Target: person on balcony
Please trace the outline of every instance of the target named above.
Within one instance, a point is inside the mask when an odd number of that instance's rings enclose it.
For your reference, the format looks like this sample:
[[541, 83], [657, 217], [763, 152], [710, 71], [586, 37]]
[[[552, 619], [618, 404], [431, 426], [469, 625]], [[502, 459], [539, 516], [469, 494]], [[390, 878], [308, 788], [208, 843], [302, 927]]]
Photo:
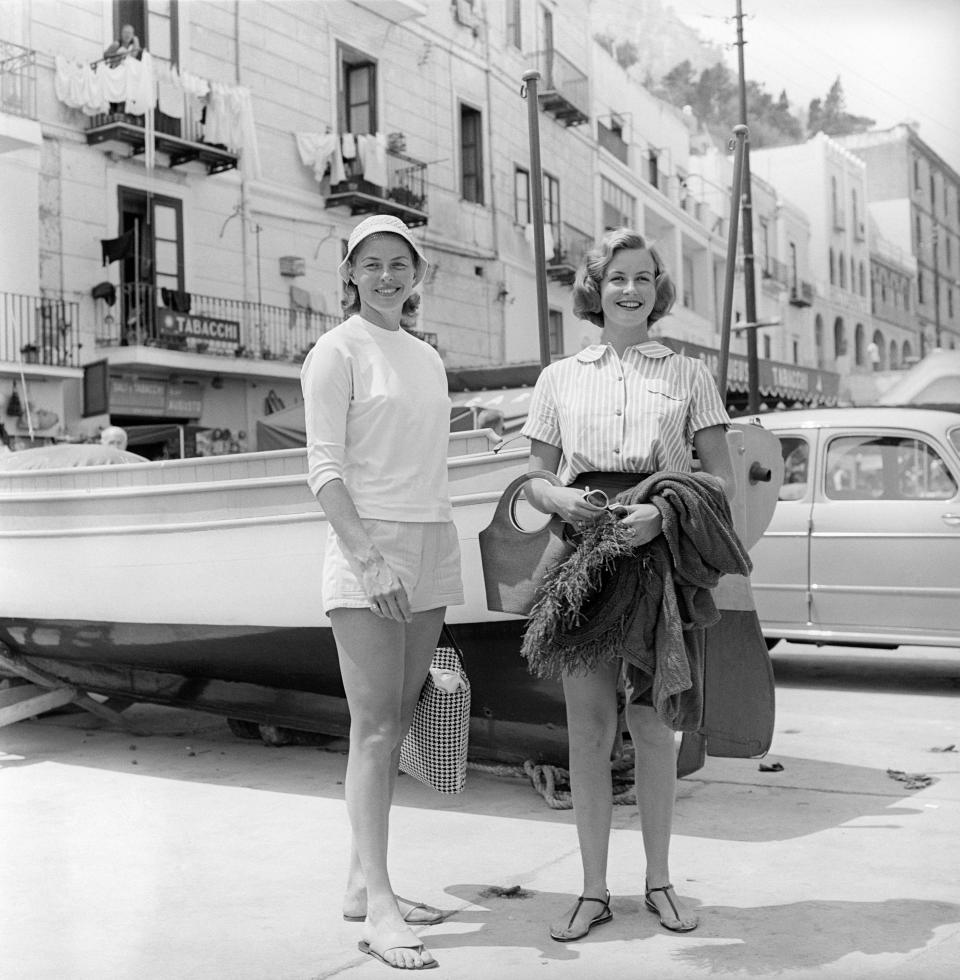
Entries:
[[352, 835], [351, 859], [342, 910], [345, 920], [366, 922], [360, 950], [397, 969], [429, 969], [438, 964], [410, 927], [442, 922], [445, 912], [395, 896], [387, 868], [388, 824], [401, 747], [431, 663], [448, 605], [463, 603], [458, 535], [453, 519], [446, 478], [450, 407], [444, 366], [436, 350], [404, 330], [420, 301], [414, 291], [425, 275], [428, 262], [404, 223], [393, 216], [375, 215], [360, 222], [349, 236], [347, 254], [337, 270], [344, 283], [346, 321], [321, 336], [304, 361], [300, 377], [304, 396], [309, 485], [329, 522], [323, 568], [322, 605], [331, 622], [351, 721], [345, 792]]
[[[640, 234], [622, 227], [608, 233], [581, 261], [573, 289], [574, 314], [602, 329], [599, 342], [544, 368], [537, 381], [522, 434], [531, 440], [530, 469], [558, 473], [563, 485], [531, 480], [525, 494], [535, 509], [556, 514], [581, 535], [610, 513], [585, 495], [587, 489], [622, 495], [613, 508], [628, 547], [637, 550], [660, 537], [668, 522], [661, 509], [634, 491], [659, 473], [686, 485], [696, 450], [705, 479], [703, 511], [723, 509], [736, 484], [725, 435], [728, 416], [714, 382], [703, 361], [677, 354], [649, 336], [649, 326], [669, 313], [676, 292], [659, 256]], [[635, 754], [635, 780], [645, 857], [645, 904], [666, 929], [682, 933], [697, 928], [698, 919], [679, 898], [671, 882], [668, 860], [676, 782], [675, 730], [696, 730], [664, 716], [661, 676], [649, 673], [650, 651], [634, 634], [633, 627], [653, 631], [652, 614], [622, 634], [610, 629], [604, 646], [579, 646], [572, 641], [560, 656], [547, 663], [548, 653], [536, 645], [528, 652], [528, 638], [537, 635], [534, 609], [522, 650], [535, 674], [562, 678], [567, 716], [570, 779], [583, 873], [581, 897], [549, 929], [555, 942], [574, 942], [613, 918], [606, 870], [612, 817], [611, 758], [618, 729], [618, 689], [624, 689], [625, 715]], [[694, 660], [702, 651], [683, 654], [672, 644], [669, 664], [660, 663], [662, 650], [653, 648], [655, 669], [689, 670], [691, 705], [697, 700]], [[694, 505], [701, 499], [689, 488]]]
[[124, 24], [121, 29], [119, 39], [111, 43], [104, 52], [104, 59], [109, 67], [115, 67], [120, 64], [125, 57], [138, 57], [142, 49], [134, 27], [130, 24]]

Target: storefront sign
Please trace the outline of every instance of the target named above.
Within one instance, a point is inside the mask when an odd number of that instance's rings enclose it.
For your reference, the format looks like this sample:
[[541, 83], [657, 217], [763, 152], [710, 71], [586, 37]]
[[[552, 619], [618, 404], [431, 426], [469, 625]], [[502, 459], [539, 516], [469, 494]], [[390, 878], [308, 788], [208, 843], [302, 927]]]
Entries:
[[169, 382], [162, 380], [113, 375], [110, 379], [109, 413], [119, 415], [133, 415], [183, 419], [200, 417], [203, 409], [202, 387], [196, 382]]
[[206, 341], [213, 341], [238, 345], [240, 341], [240, 325], [238, 321], [174, 312], [164, 308], [157, 308], [157, 322], [160, 333], [165, 336]]

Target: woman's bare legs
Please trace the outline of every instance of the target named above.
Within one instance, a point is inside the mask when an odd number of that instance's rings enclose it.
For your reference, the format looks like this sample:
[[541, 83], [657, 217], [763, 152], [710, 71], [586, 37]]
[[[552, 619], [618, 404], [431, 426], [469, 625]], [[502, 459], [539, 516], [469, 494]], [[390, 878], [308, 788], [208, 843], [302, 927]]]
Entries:
[[[647, 705], [627, 705], [626, 719], [635, 751], [635, 782], [646, 860], [646, 884], [648, 888], [658, 888], [670, 884], [669, 853], [676, 788], [676, 752], [675, 733], [661, 721], [652, 707]], [[663, 891], [651, 894], [651, 900], [660, 910], [662, 917], [672, 924], [675, 916]], [[696, 924], [697, 918], [675, 898], [679, 914], [679, 925], [688, 928]]]
[[[348, 894], [366, 890], [367, 936], [404, 936], [416, 944], [416, 938], [401, 916], [389, 878], [387, 866], [388, 824], [401, 742], [406, 733], [437, 642], [445, 609], [436, 609], [414, 615], [410, 624], [384, 619], [365, 609], [334, 609], [330, 615], [339, 656], [341, 672], [351, 718], [350, 744], [345, 789], [356, 863], [352, 858], [348, 881]], [[413, 969], [432, 958], [409, 949], [393, 947], [387, 956], [397, 964]]]
[[[619, 662], [603, 665], [586, 676], [565, 675], [563, 679], [568, 731], [570, 780], [583, 870], [583, 896], [605, 900], [607, 863], [612, 812], [612, 793], [610, 758], [617, 727], [616, 689], [619, 670]], [[556, 936], [581, 933], [602, 909], [594, 903], [584, 903], [571, 923], [572, 909], [553, 925], [551, 931]]]

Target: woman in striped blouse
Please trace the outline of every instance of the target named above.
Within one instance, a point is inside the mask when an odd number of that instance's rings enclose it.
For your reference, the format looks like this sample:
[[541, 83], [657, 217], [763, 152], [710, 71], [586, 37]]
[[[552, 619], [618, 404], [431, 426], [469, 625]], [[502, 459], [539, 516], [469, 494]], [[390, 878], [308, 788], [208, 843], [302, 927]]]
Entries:
[[[691, 473], [694, 448], [702, 468], [720, 479], [730, 497], [736, 485], [724, 430], [730, 421], [713, 380], [702, 361], [679, 355], [649, 337], [649, 326], [670, 312], [676, 292], [656, 250], [629, 228], [611, 231], [585, 256], [574, 286], [574, 313], [602, 328], [599, 342], [545, 368], [538, 380], [523, 433], [531, 440], [530, 468], [559, 473], [563, 487], [532, 480], [526, 493], [533, 506], [576, 526], [596, 519], [603, 510], [584, 498], [587, 487], [614, 493], [637, 484], [644, 475], [669, 470]], [[557, 942], [575, 941], [612, 918], [606, 877], [612, 810], [610, 759], [617, 730], [617, 689], [623, 665], [620, 658], [585, 675], [563, 674], [567, 714], [571, 784], [583, 869], [583, 892], [575, 904], [549, 931]], [[648, 677], [629, 667], [623, 670], [627, 722], [635, 750], [637, 794], [646, 861], [646, 904], [666, 929], [689, 932], [699, 921], [679, 900], [670, 882], [668, 859], [676, 784], [676, 734], [659, 719], [652, 705]], [[660, 512], [650, 503], [622, 508], [622, 520], [631, 526], [636, 546], [652, 540], [661, 530]]]

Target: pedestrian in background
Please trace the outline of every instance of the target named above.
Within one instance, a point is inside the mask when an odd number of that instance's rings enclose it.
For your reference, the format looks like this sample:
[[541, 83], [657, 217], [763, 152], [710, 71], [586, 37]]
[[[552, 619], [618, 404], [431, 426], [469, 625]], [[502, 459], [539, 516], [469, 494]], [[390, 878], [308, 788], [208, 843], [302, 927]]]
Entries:
[[[564, 486], [531, 480], [525, 493], [534, 507], [581, 528], [599, 519], [606, 509], [585, 499], [586, 487], [613, 494], [639, 484], [645, 476], [666, 471], [691, 474], [694, 448], [704, 471], [721, 479], [715, 492], [732, 494], [736, 483], [724, 432], [729, 419], [714, 382], [702, 361], [681, 356], [649, 337], [649, 327], [670, 311], [676, 292], [657, 252], [629, 228], [611, 231], [584, 257], [574, 285], [574, 313], [602, 328], [600, 342], [546, 367], [538, 378], [523, 434], [531, 439], [530, 469], [557, 472]], [[583, 890], [577, 902], [551, 929], [551, 937], [560, 942], [576, 941], [612, 918], [606, 877], [612, 812], [610, 762], [618, 725], [617, 690], [621, 681], [625, 689], [625, 714], [635, 753], [636, 789], [646, 862], [645, 903], [665, 928], [680, 932], [695, 929], [699, 920], [681, 903], [670, 881], [669, 853], [676, 782], [676, 739], [652, 705], [651, 677], [623, 658], [622, 651], [585, 673], [567, 670], [561, 674], [567, 710], [570, 780], [583, 869]], [[632, 529], [632, 548], [652, 541], [661, 531], [661, 512], [648, 502], [618, 508], [619, 517]]]
[[444, 912], [396, 897], [387, 870], [388, 819], [397, 775], [400, 749], [437, 645], [447, 605], [463, 603], [458, 540], [446, 483], [450, 409], [445, 370], [437, 351], [403, 329], [416, 312], [420, 298], [413, 292], [425, 275], [428, 262], [402, 220], [375, 214], [353, 229], [339, 273], [345, 284], [344, 323], [321, 336], [306, 358], [301, 373], [305, 410], [309, 484], [329, 522], [322, 583], [324, 609], [332, 624], [351, 721], [345, 788], [353, 843], [343, 910], [346, 920], [367, 921], [359, 948], [392, 967], [422, 969], [438, 965], [410, 927], [442, 921]]
[[106, 427], [102, 430], [100, 438], [101, 444], [111, 446], [120, 450], [126, 450], [128, 442], [128, 437], [127, 433], [121, 426], [111, 425]]

